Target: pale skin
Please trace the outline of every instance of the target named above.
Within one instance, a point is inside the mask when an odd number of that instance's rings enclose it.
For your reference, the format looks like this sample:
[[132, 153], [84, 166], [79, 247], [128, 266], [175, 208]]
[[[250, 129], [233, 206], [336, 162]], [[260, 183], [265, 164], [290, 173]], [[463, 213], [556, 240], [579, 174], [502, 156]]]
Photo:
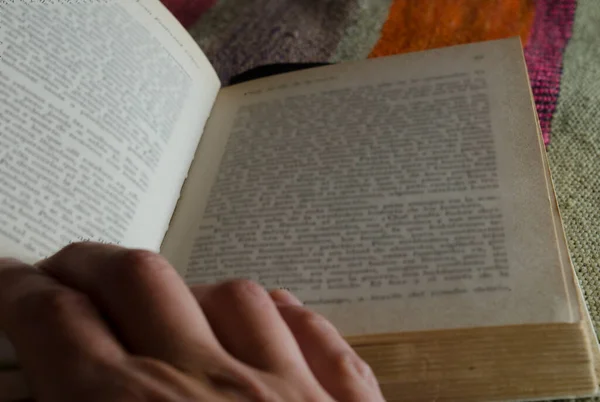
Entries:
[[33, 267], [14, 260], [0, 259], [0, 329], [6, 333], [14, 346], [30, 387], [38, 402], [182, 402], [187, 401], [318, 402], [380, 402], [384, 400], [372, 371], [326, 319], [304, 307], [291, 293], [281, 290], [267, 291], [253, 282], [239, 280], [210, 285], [187, 286], [166, 260], [151, 252], [90, 243], [73, 244]]

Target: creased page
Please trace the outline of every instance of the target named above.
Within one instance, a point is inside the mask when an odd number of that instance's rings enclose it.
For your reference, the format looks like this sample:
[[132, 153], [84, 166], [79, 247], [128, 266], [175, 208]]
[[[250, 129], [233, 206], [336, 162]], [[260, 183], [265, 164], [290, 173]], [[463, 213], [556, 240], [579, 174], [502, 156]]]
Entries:
[[296, 293], [308, 305], [328, 316], [346, 335], [432, 329], [534, 323], [569, 322], [573, 319], [562, 273], [544, 168], [519, 39], [513, 39], [454, 47], [317, 69], [264, 79], [222, 90], [204, 138], [222, 146], [210, 148], [213, 155], [222, 155], [216, 175], [196, 181], [205, 171], [193, 165], [168, 242], [179, 245], [179, 253], [173, 259], [191, 283], [242, 277], [252, 278], [270, 288], [285, 287]]
[[157, 0], [85, 2], [41, 2], [18, 0], [0, 3], [0, 256], [16, 257], [31, 262], [49, 255], [70, 242], [90, 240], [158, 250], [167, 227], [196, 147], [220, 85], [216, 74], [203, 54], [181, 26]]

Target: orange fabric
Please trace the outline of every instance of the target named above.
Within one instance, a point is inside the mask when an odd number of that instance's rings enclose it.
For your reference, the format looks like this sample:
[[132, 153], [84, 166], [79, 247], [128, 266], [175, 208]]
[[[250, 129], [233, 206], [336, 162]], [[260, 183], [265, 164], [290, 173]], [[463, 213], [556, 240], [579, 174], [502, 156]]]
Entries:
[[369, 56], [375, 57], [440, 47], [519, 35], [525, 45], [533, 20], [536, 0], [395, 0], [390, 10], [388, 18], [383, 27], [380, 39]]

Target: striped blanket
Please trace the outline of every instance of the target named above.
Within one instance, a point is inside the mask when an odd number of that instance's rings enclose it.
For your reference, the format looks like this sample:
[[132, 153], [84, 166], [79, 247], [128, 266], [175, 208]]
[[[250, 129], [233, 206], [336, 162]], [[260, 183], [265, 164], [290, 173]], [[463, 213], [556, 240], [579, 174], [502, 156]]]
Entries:
[[188, 29], [206, 53], [224, 82], [234, 75], [260, 65], [281, 62], [320, 62], [345, 61], [518, 35], [522, 38], [533, 91], [548, 152], [574, 264], [585, 294], [596, 328], [600, 326], [600, 0], [306, 0], [162, 0]]

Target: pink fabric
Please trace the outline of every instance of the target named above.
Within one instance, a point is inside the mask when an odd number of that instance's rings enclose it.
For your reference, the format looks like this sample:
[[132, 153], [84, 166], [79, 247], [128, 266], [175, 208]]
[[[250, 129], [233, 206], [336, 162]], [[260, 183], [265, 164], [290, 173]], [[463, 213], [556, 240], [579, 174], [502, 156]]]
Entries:
[[559, 94], [562, 69], [563, 52], [571, 36], [576, 5], [576, 0], [553, 0], [549, 1], [537, 1], [535, 18], [528, 43], [525, 49], [525, 56], [528, 67], [532, 89], [535, 100], [543, 137], [546, 144], [550, 143], [550, 133], [552, 117], [556, 108], [556, 104]]
[[188, 28], [195, 23], [202, 14], [216, 3], [217, 0], [161, 0], [164, 5], [171, 11], [184, 27]]

